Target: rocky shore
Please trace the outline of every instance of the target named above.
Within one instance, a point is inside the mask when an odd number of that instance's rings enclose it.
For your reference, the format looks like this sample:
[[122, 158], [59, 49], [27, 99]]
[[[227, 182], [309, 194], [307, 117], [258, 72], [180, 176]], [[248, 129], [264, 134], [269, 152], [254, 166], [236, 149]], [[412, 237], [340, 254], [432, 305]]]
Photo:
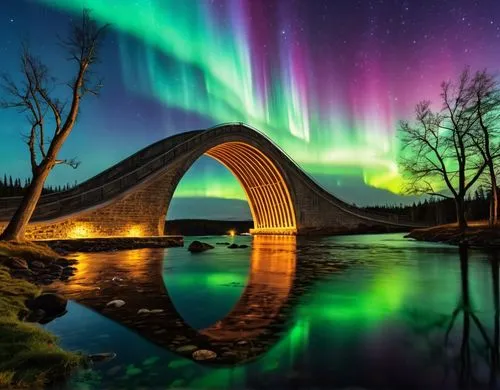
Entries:
[[61, 257], [55, 258], [49, 261], [45, 260], [45, 261], [30, 259], [25, 259], [20, 257], [0, 255], [0, 263], [7, 267], [12, 277], [19, 278], [38, 285], [48, 285], [57, 280], [66, 281], [73, 275], [76, 269], [73, 265], [78, 261]]
[[90, 252], [111, 251], [132, 249], [145, 248], [155, 248], [182, 247], [184, 244], [183, 236], [159, 236], [157, 237], [112, 237], [96, 238], [74, 239], [50, 240], [38, 241], [38, 243], [46, 245], [59, 253], [66, 254], [70, 252]]

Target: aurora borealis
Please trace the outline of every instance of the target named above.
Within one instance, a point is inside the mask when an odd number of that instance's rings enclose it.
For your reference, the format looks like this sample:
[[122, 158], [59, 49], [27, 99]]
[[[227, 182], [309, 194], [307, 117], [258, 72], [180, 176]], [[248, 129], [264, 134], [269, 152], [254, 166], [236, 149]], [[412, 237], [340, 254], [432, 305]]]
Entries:
[[[12, 74], [17, 70], [20, 38], [27, 35], [35, 52], [41, 55], [56, 75], [66, 75], [68, 66], [54, 38], [64, 32], [69, 19], [78, 16], [83, 6], [89, 8], [100, 22], [112, 24], [98, 70], [106, 82], [100, 99], [89, 98], [84, 104], [80, 120], [63, 152], [81, 159], [82, 165], [77, 171], [59, 167], [50, 178], [50, 183], [82, 181], [150, 143], [178, 132], [233, 121], [244, 122], [264, 132], [309, 173], [335, 194], [347, 201], [361, 204], [400, 201], [401, 180], [396, 162], [399, 148], [396, 131], [398, 121], [411, 116], [415, 103], [422, 98], [437, 100], [440, 81], [454, 77], [465, 65], [497, 71], [500, 55], [500, 3], [493, 0], [418, 1], [382, 0], [350, 1], [302, 0], [48, 0], [26, 1], [6, 0], [0, 5], [1, 25], [4, 41], [0, 47], [2, 70]], [[177, 189], [177, 197], [209, 197], [244, 199], [244, 193], [230, 173], [213, 161], [203, 157], [190, 171]], [[20, 139], [23, 117], [14, 112], [0, 111], [3, 141], [0, 147], [0, 161], [4, 172], [23, 177], [29, 175], [27, 153]]]

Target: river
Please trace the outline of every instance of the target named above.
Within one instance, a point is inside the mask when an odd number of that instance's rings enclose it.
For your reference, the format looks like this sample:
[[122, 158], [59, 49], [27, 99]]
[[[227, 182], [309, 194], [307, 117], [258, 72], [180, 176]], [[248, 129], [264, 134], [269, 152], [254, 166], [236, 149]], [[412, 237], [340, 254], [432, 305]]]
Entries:
[[[498, 364], [498, 293], [498, 264], [493, 255], [474, 249], [460, 255], [457, 247], [404, 239], [402, 234], [313, 237], [186, 237], [186, 247], [194, 238], [212, 244], [216, 248], [200, 254], [191, 254], [185, 248], [145, 249], [116, 252], [75, 254], [79, 261], [75, 277], [52, 288], [70, 298], [68, 313], [44, 326], [59, 336], [62, 347], [87, 353], [115, 352], [116, 358], [75, 374], [65, 389], [153, 389], [178, 388], [201, 389], [339, 389], [354, 388], [377, 389], [416, 389], [496, 386], [497, 376], [491, 367]], [[200, 349], [216, 352], [217, 358], [194, 362], [192, 352]], [[220, 242], [247, 244], [249, 248], [229, 249]], [[116, 298], [126, 302], [120, 309], [105, 305]]]

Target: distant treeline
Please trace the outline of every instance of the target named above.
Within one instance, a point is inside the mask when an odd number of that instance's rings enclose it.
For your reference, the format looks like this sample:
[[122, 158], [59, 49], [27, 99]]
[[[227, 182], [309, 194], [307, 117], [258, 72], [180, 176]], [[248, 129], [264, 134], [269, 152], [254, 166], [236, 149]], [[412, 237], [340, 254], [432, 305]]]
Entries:
[[229, 231], [234, 230], [235, 234], [246, 233], [253, 227], [253, 221], [226, 221], [214, 220], [192, 219], [186, 219], [184, 220], [170, 220], [165, 221], [165, 230], [166, 234], [173, 235], [198, 236], [207, 235], [223, 235], [228, 234]]
[[[3, 175], [3, 180], [0, 180], [0, 197], [20, 196], [24, 195], [26, 189], [29, 185], [31, 183], [31, 179], [12, 178], [12, 176]], [[45, 186], [42, 193], [45, 194], [59, 192], [68, 190], [77, 185], [76, 180], [73, 185], [68, 184], [61, 186]]]
[[[446, 224], [456, 222], [456, 206], [453, 199], [430, 198], [432, 199], [417, 202], [410, 205], [390, 205], [365, 207], [366, 210], [381, 213], [389, 213], [398, 215], [413, 222], [433, 225]], [[487, 220], [489, 216], [489, 209], [491, 193], [480, 187], [475, 191], [473, 196], [468, 196], [465, 201], [466, 213], [467, 220], [471, 221], [478, 220]]]

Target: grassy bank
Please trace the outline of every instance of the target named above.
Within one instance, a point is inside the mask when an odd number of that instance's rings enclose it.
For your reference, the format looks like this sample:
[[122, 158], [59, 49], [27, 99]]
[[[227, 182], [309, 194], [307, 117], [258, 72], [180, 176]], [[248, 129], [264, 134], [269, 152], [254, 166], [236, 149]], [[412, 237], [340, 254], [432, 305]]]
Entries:
[[[23, 280], [11, 277], [8, 268], [0, 261], [0, 388], [42, 388], [45, 384], [64, 379], [76, 367], [83, 363], [85, 357], [81, 355], [64, 351], [56, 343], [56, 337], [35, 324], [21, 321], [28, 312], [25, 302], [41, 293], [40, 289], [35, 285]], [[45, 246], [29, 244], [17, 244], [0, 242], [0, 255], [42, 261], [48, 261], [60, 256]]]
[[44, 262], [49, 262], [60, 257], [56, 252], [46, 245], [42, 244], [38, 244], [29, 242], [22, 242], [0, 241], [0, 256], [20, 257], [26, 260], [36, 260]]
[[462, 232], [456, 224], [441, 225], [428, 228], [416, 229], [410, 232], [406, 237], [413, 238], [421, 241], [442, 242], [452, 244], [457, 244], [465, 240], [469, 245], [474, 246], [488, 248], [500, 248], [500, 228], [493, 228], [489, 227], [486, 221], [478, 221], [474, 222], [470, 222], [468, 228]]

